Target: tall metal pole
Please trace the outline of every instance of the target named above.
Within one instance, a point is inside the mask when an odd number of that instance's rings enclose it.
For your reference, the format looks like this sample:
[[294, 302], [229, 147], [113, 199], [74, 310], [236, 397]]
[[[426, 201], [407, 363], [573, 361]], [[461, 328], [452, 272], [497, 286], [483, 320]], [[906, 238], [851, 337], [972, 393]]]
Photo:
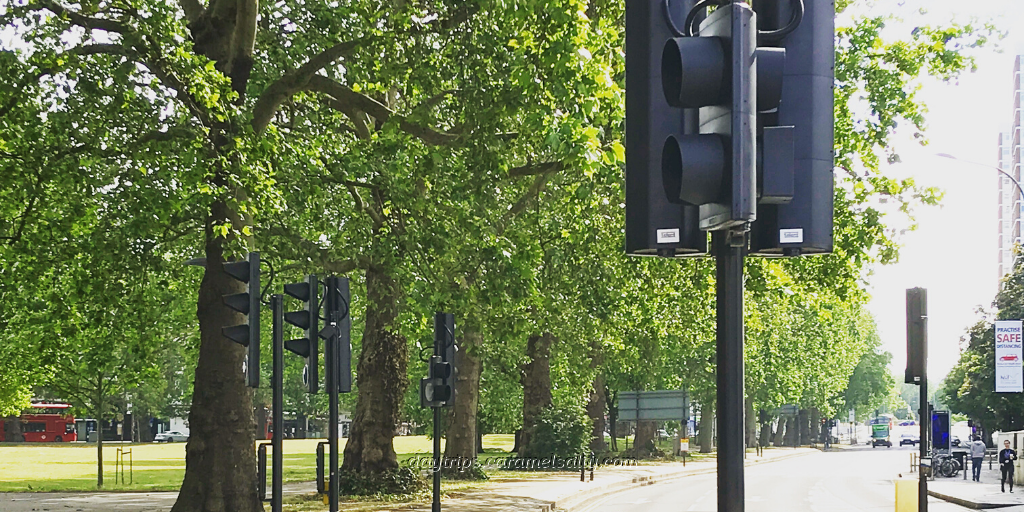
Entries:
[[326, 286], [325, 302], [326, 320], [325, 330], [329, 334], [325, 339], [325, 378], [329, 396], [329, 422], [328, 429], [329, 459], [329, 483], [328, 487], [330, 512], [338, 512], [339, 498], [338, 466], [339, 462], [338, 443], [339, 407], [338, 399], [337, 348], [338, 331], [337, 326], [338, 298], [336, 277], [328, 277], [325, 282]]
[[283, 418], [283, 364], [284, 354], [283, 325], [284, 321], [283, 304], [283, 296], [279, 294], [272, 294], [271, 298], [272, 320], [272, 421], [273, 434], [272, 441], [272, 470], [273, 468], [271, 507], [272, 512], [282, 512], [283, 457], [283, 439], [284, 435]]
[[712, 231], [712, 243], [716, 262], [717, 368], [718, 466], [718, 512], [744, 512], [744, 457], [745, 453], [744, 432], [744, 366], [743, 355], [744, 333], [743, 308], [743, 276], [745, 241], [745, 234], [742, 230]]
[[432, 512], [441, 512], [440, 495], [441, 473], [440, 469], [441, 446], [441, 411], [440, 407], [433, 407], [433, 445], [434, 463], [433, 467]]

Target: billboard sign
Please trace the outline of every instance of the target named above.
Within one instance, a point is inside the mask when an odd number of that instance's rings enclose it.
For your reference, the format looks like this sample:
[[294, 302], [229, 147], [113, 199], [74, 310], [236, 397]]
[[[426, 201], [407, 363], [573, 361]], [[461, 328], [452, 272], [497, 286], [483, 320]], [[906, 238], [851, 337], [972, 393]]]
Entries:
[[1024, 391], [1024, 378], [1022, 378], [1022, 359], [1024, 359], [1024, 352], [1022, 352], [1022, 320], [1004, 320], [995, 322], [995, 392], [1012, 392], [1019, 393]]

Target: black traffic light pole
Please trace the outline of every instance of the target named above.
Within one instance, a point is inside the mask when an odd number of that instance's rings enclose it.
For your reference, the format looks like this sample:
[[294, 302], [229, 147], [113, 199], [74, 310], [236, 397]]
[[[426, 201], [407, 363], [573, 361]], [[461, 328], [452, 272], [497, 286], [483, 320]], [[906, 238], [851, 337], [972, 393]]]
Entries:
[[[927, 291], [922, 288], [914, 288], [906, 290], [907, 356], [907, 368], [904, 382], [918, 384], [920, 395], [919, 423], [920, 433], [919, 437], [920, 461], [928, 456], [931, 413], [927, 395]], [[920, 512], [927, 512], [927, 477], [919, 462], [919, 479], [918, 508]], [[967, 468], [963, 468], [966, 474]]]
[[[433, 417], [433, 460], [434, 458], [432, 481], [432, 512], [441, 512], [440, 496], [441, 478], [441, 469], [440, 465], [441, 451], [441, 406], [432, 407]], [[435, 355], [440, 356], [440, 350], [436, 342], [434, 348]]]
[[273, 468], [271, 507], [271, 512], [282, 512], [283, 457], [283, 439], [284, 435], [283, 420], [283, 364], [284, 354], [283, 325], [284, 321], [283, 300], [283, 295], [273, 294], [270, 298], [272, 317], [272, 427], [272, 470]]
[[339, 408], [338, 363], [338, 350], [337, 341], [338, 337], [337, 318], [339, 300], [336, 277], [328, 277], [325, 282], [326, 286], [325, 309], [326, 314], [325, 329], [326, 334], [324, 351], [325, 361], [325, 377], [329, 398], [329, 422], [328, 429], [329, 459], [329, 483], [328, 488], [330, 512], [338, 512], [339, 498], [338, 466], [339, 462], [338, 443]]
[[745, 453], [744, 432], [744, 372], [743, 349], [744, 332], [743, 313], [743, 280], [745, 233], [740, 230], [712, 231], [712, 243], [716, 264], [717, 367], [718, 451], [718, 511], [723, 512], [742, 512], [744, 508], [744, 457]]

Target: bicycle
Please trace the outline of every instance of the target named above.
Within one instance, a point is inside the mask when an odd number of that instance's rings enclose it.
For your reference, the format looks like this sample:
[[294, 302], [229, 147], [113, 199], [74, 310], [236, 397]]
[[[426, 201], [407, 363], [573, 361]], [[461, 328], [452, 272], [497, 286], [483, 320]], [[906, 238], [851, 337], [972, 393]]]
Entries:
[[948, 454], [938, 454], [933, 457], [932, 463], [936, 476], [949, 477], [953, 477], [957, 475], [962, 468], [958, 459]]

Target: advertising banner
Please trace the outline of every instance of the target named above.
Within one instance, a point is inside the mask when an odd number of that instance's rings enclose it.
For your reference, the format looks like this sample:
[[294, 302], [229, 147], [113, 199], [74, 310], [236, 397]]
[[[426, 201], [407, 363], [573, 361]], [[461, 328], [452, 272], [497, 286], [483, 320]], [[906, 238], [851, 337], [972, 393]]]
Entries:
[[1022, 359], [1024, 355], [1022, 351], [1022, 320], [1017, 320], [995, 321], [995, 392], [1012, 392], [1019, 393], [1024, 391], [1024, 378], [1022, 378]]

